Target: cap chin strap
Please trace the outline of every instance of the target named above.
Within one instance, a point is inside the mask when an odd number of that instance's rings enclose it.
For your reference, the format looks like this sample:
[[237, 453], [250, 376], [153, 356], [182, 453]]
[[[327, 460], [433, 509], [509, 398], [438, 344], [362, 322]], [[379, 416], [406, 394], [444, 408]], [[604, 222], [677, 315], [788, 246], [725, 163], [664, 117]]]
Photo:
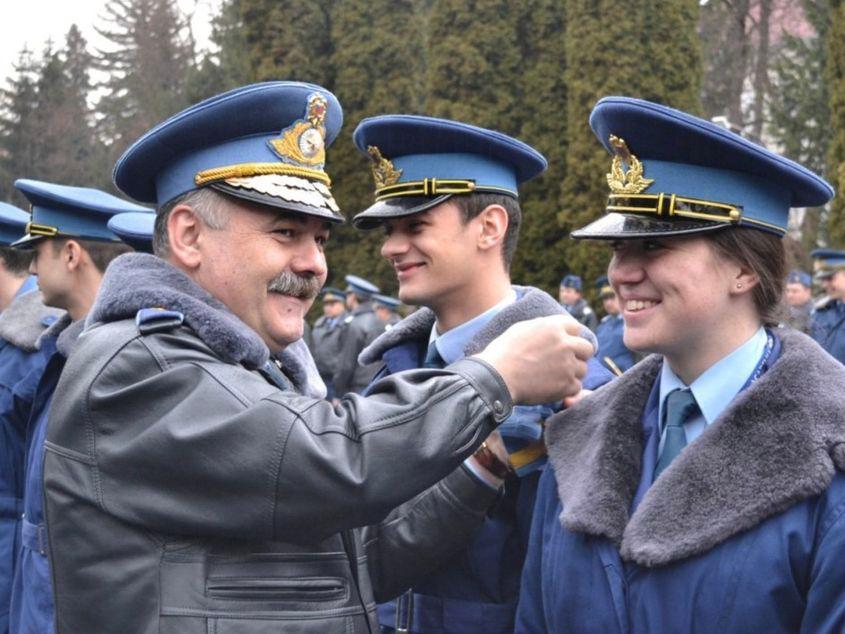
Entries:
[[27, 223], [25, 233], [32, 236], [47, 237], [54, 237], [59, 235], [59, 228], [52, 226], [39, 224], [32, 222]]

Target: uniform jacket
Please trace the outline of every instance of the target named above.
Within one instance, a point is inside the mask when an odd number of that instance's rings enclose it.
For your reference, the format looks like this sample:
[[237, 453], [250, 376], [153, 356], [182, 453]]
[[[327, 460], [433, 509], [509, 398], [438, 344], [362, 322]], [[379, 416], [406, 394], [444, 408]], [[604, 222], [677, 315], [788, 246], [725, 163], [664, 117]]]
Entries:
[[47, 535], [44, 520], [43, 489], [43, 469], [44, 447], [49, 410], [53, 393], [66, 361], [84, 325], [83, 319], [73, 323], [66, 314], [48, 328], [39, 339], [38, 344], [47, 361], [34, 394], [26, 431], [22, 527], [20, 546], [16, 554], [17, 562], [12, 593], [10, 617], [10, 631], [14, 634], [51, 634], [53, 630], [53, 601], [47, 547]]
[[575, 319], [595, 332], [598, 325], [598, 320], [595, 313], [584, 298], [580, 298], [573, 306], [563, 306]]
[[634, 355], [624, 344], [623, 338], [624, 334], [624, 321], [621, 315], [606, 315], [600, 322], [596, 331], [596, 335], [599, 345], [597, 356], [599, 360], [613, 371], [616, 371], [607, 361], [608, 357], [617, 368], [623, 372], [633, 366], [636, 361]]
[[[472, 541], [464, 551], [414, 586], [412, 599], [405, 595], [378, 609], [383, 632], [393, 632], [396, 625], [411, 624], [410, 631], [419, 634], [504, 634], [512, 632], [522, 566], [527, 545], [531, 517], [540, 469], [531, 469], [522, 477], [509, 479], [505, 485], [505, 492], [489, 512], [484, 523], [474, 534]], [[436, 316], [429, 308], [422, 308], [395, 326], [365, 350], [360, 359], [362, 363], [382, 362], [378, 377], [422, 365]], [[564, 309], [550, 296], [537, 288], [515, 287], [518, 300], [505, 307], [466, 344], [466, 355], [478, 353], [512, 324], [528, 319], [562, 313]], [[508, 445], [528, 433], [528, 424], [535, 428], [539, 437], [542, 432], [541, 421], [554, 411], [550, 406], [520, 407], [500, 429]], [[611, 379], [611, 375], [593, 358], [583, 386], [593, 390]], [[409, 621], [404, 615], [409, 609], [413, 613]]]
[[311, 331], [310, 348], [320, 375], [326, 380], [330, 380], [334, 374], [337, 366], [343, 340], [345, 313], [335, 318], [330, 318], [324, 315], [317, 319]]
[[826, 300], [817, 306], [810, 319], [810, 334], [824, 349], [841, 363], [845, 364], [845, 302], [834, 300]]
[[652, 356], [566, 412], [546, 423], [550, 464], [540, 484], [518, 615], [517, 632], [745, 634], [749, 632], [834, 634], [845, 631], [845, 421], [845, 370], [801, 333], [781, 329], [781, 354], [772, 367], [732, 401], [723, 413], [656, 479], [631, 515], [632, 501], [640, 480], [643, 449], [642, 411], [661, 368], [661, 357]]
[[[495, 495], [458, 466], [512, 409], [502, 377], [483, 362], [466, 360], [447, 371], [419, 371], [384, 380], [369, 399], [350, 395], [337, 407], [305, 394], [316, 371], [304, 345], [291, 344], [273, 365], [263, 342], [220, 303], [167, 263], [146, 254], [127, 254], [111, 263], [84, 330], [56, 388], [48, 428], [44, 469], [46, 517], [58, 633], [259, 634], [275, 631], [351, 634], [375, 630], [375, 600], [390, 597], [465, 543]], [[184, 318], [148, 319], [138, 310], [152, 305], [180, 312]]]
[[14, 564], [20, 538], [20, 524], [22, 512], [24, 447], [27, 423], [36, 386], [46, 363], [45, 353], [37, 348], [38, 338], [48, 325], [61, 311], [45, 307], [40, 292], [32, 291], [17, 296], [0, 316], [0, 428], [2, 447], [0, 458], [0, 633], [9, 632], [9, 605], [14, 574]]
[[359, 354], [380, 335], [385, 332], [385, 325], [374, 313], [372, 302], [363, 302], [345, 317], [341, 348], [333, 381], [335, 395], [341, 396], [349, 392], [362, 394], [371, 381], [379, 366], [375, 363], [363, 365], [359, 363]]
[[789, 316], [787, 320], [787, 325], [797, 330], [806, 334], [810, 334], [810, 321], [815, 305], [811, 298], [810, 300], [798, 306], [788, 306]]

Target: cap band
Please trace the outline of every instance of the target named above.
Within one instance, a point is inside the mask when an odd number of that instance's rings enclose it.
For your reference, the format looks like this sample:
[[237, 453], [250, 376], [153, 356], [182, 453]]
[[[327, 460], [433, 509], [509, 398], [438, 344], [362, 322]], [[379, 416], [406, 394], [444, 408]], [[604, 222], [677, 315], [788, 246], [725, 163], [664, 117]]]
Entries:
[[327, 174], [323, 171], [281, 163], [242, 163], [203, 170], [197, 173], [194, 178], [194, 182], [198, 188], [211, 182], [233, 178], [243, 178], [255, 176], [273, 174], [297, 176], [322, 182], [330, 187], [331, 181]]

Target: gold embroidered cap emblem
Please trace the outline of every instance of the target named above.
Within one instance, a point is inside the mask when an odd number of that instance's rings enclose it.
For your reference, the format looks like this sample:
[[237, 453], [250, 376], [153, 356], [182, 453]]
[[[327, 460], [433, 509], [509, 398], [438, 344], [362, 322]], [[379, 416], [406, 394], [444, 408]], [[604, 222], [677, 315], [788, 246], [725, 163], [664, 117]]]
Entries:
[[[609, 140], [616, 153], [613, 159], [611, 170], [606, 176], [608, 184], [613, 194], [639, 194], [649, 187], [655, 180], [643, 177], [644, 169], [642, 163], [631, 153], [623, 139], [610, 135]], [[624, 170], [623, 162], [628, 165], [628, 172]]]
[[368, 146], [367, 150], [373, 162], [372, 171], [376, 189], [380, 189], [397, 183], [402, 174], [402, 169], [395, 169], [393, 163], [382, 156], [379, 149], [374, 146]]
[[321, 93], [314, 93], [309, 96], [307, 105], [305, 118], [296, 121], [282, 131], [281, 136], [268, 142], [274, 151], [284, 162], [319, 168], [323, 168], [325, 161], [325, 119], [327, 111], [327, 100]]

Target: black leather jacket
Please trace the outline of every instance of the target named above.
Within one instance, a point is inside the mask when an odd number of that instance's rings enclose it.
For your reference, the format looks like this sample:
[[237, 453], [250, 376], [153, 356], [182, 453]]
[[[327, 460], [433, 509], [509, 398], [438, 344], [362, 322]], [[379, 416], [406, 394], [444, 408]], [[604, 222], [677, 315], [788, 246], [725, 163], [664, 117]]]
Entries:
[[[368, 398], [348, 395], [339, 407], [274, 384], [273, 373], [251, 370], [256, 358], [225, 359], [227, 347], [198, 333], [208, 333], [205, 321], [138, 326], [132, 318], [111, 320], [153, 297], [142, 281], [129, 286], [122, 275], [165, 264], [137, 254], [118, 258], [109, 270], [88, 324], [65, 368], [54, 397], [45, 455], [46, 510], [58, 634], [102, 633], [340, 633], [377, 632], [374, 603], [396, 595], [468, 541], [496, 494], [458, 465], [511, 410], [508, 394], [497, 372], [478, 360], [464, 360], [445, 370], [423, 370], [384, 379]], [[175, 294], [167, 299], [167, 307], [184, 312], [197, 307]], [[222, 310], [211, 298], [201, 298], [212, 310]]]

